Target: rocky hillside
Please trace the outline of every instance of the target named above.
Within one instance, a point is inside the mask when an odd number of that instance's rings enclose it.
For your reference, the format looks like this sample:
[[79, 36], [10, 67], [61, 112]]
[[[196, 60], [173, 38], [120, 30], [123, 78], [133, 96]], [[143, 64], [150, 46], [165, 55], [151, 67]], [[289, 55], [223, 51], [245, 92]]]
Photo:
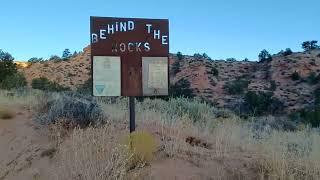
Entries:
[[89, 79], [91, 73], [90, 70], [91, 66], [90, 65], [90, 48], [84, 48], [82, 53], [80, 53], [76, 56], [67, 61], [58, 61], [60, 62], [49, 61], [38, 63], [34, 63], [25, 68], [20, 67], [20, 71], [24, 73], [29, 84], [31, 84], [33, 78], [45, 77], [52, 81], [56, 82], [61, 85], [75, 89], [78, 85], [82, 84]]
[[[317, 79], [320, 72], [320, 50], [306, 51], [308, 52], [294, 53], [286, 56], [279, 54], [273, 56], [271, 61], [260, 62], [238, 61], [211, 60], [202, 57], [186, 56], [179, 60], [177, 55], [170, 55], [170, 59], [171, 69], [174, 65], [179, 67], [177, 73], [171, 73], [171, 83], [174, 84], [184, 78], [188, 80], [195, 95], [215, 104], [219, 107], [235, 108], [242, 103], [245, 92], [249, 91], [264, 92], [272, 92], [274, 97], [282, 102], [286, 111], [292, 111], [301, 109], [313, 103], [314, 99], [313, 93], [318, 86]], [[68, 61], [56, 62], [35, 63], [26, 68], [19, 68], [25, 74], [29, 83], [35, 78], [41, 77], [45, 77], [62, 85], [70, 87], [74, 89], [79, 85], [84, 83], [90, 76], [90, 48], [87, 47], [77, 56]], [[242, 82], [247, 83], [242, 92], [231, 92], [226, 89], [226, 85], [231, 85], [238, 82]]]
[[[273, 97], [279, 99], [284, 105], [286, 111], [293, 111], [301, 109], [313, 103], [314, 99], [314, 92], [317, 87], [320, 70], [320, 49], [301, 53], [295, 53], [286, 56], [282, 55], [274, 55], [271, 61], [260, 63], [256, 62], [234, 61], [220, 61], [201, 59], [203, 58], [198, 59], [187, 55], [180, 63], [181, 69], [174, 78], [175, 82], [182, 78], [187, 78], [191, 83], [192, 88], [197, 95], [211, 101], [220, 107], [230, 107], [234, 109], [237, 105], [241, 104], [243, 100], [243, 93], [238, 94], [231, 94], [225, 89], [226, 84], [242, 81], [248, 82], [248, 87], [243, 91], [268, 92], [273, 93]], [[172, 56], [173, 61], [178, 61], [177, 56]], [[298, 79], [292, 78], [293, 74], [298, 74]], [[213, 69], [218, 70], [218, 75], [214, 73]]]

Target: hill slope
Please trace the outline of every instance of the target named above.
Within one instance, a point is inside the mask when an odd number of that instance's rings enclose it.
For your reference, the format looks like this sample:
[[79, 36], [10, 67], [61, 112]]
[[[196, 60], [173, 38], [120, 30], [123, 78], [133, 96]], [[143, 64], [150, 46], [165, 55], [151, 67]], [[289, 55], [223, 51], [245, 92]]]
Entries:
[[[179, 61], [179, 72], [175, 74], [171, 73], [170, 81], [173, 85], [178, 81], [183, 78], [187, 79], [191, 84], [191, 88], [197, 96], [215, 104], [219, 107], [236, 108], [243, 102], [243, 93], [232, 95], [224, 88], [226, 84], [238, 81], [248, 82], [248, 87], [244, 89], [244, 94], [246, 91], [273, 92], [273, 96], [281, 101], [284, 105], [286, 111], [292, 111], [300, 109], [310, 105], [314, 100], [313, 93], [318, 86], [317, 83], [309, 83], [310, 75], [316, 77], [320, 72], [320, 49], [311, 51], [296, 53], [287, 56], [279, 55], [274, 55], [272, 61], [260, 63], [256, 62], [213, 60], [209, 60], [202, 57], [184, 56], [182, 60], [178, 59], [177, 55], [170, 54], [170, 62], [171, 66]], [[70, 87], [74, 89], [79, 85], [84, 83], [90, 76], [90, 47], [85, 47], [82, 53], [68, 61], [36, 63], [26, 68], [20, 68], [20, 71], [24, 73], [29, 83], [35, 78], [41, 77], [45, 77], [62, 85]], [[292, 80], [291, 75], [296, 71], [300, 76], [300, 80]], [[213, 69], [219, 70], [216, 75]]]

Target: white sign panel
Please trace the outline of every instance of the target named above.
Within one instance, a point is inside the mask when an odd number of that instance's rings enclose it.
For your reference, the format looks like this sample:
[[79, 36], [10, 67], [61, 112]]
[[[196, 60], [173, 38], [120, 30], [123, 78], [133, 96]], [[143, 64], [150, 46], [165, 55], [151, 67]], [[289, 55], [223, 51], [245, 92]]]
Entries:
[[94, 56], [93, 59], [93, 95], [96, 96], [121, 96], [121, 62], [120, 57], [110, 56]]
[[168, 84], [167, 78], [168, 73], [167, 68], [168, 70], [168, 65], [166, 64], [149, 64], [148, 74], [149, 72], [148, 79], [148, 88], [163, 89], [167, 88]]
[[155, 96], [168, 95], [168, 58], [166, 57], [142, 57], [142, 67], [143, 71], [142, 72], [143, 80], [142, 85], [143, 83], [143, 95], [146, 96]]

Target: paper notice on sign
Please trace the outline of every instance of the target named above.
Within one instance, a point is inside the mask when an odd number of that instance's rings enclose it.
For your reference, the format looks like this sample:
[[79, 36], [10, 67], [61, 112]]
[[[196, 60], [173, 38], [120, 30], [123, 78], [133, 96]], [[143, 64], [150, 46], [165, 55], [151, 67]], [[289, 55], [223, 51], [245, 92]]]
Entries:
[[162, 89], [166, 88], [168, 84], [167, 77], [167, 64], [149, 64], [149, 69], [148, 74], [149, 72], [148, 79], [148, 88], [161, 89]]
[[96, 96], [120, 96], [121, 94], [121, 66], [120, 57], [100, 56], [94, 56], [93, 59], [93, 95]]

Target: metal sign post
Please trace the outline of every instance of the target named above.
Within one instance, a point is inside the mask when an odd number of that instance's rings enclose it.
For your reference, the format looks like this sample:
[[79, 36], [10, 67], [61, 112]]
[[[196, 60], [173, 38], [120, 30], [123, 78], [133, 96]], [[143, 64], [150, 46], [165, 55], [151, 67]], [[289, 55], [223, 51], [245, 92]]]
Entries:
[[91, 56], [93, 88], [93, 96], [125, 96], [129, 97], [130, 132], [135, 131], [135, 97], [148, 96], [164, 96], [168, 95], [169, 79], [169, 21], [166, 19], [152, 19], [130, 18], [100, 17], [90, 17]]
[[130, 124], [130, 133], [134, 132], [135, 130], [135, 97], [129, 97], [129, 108]]

